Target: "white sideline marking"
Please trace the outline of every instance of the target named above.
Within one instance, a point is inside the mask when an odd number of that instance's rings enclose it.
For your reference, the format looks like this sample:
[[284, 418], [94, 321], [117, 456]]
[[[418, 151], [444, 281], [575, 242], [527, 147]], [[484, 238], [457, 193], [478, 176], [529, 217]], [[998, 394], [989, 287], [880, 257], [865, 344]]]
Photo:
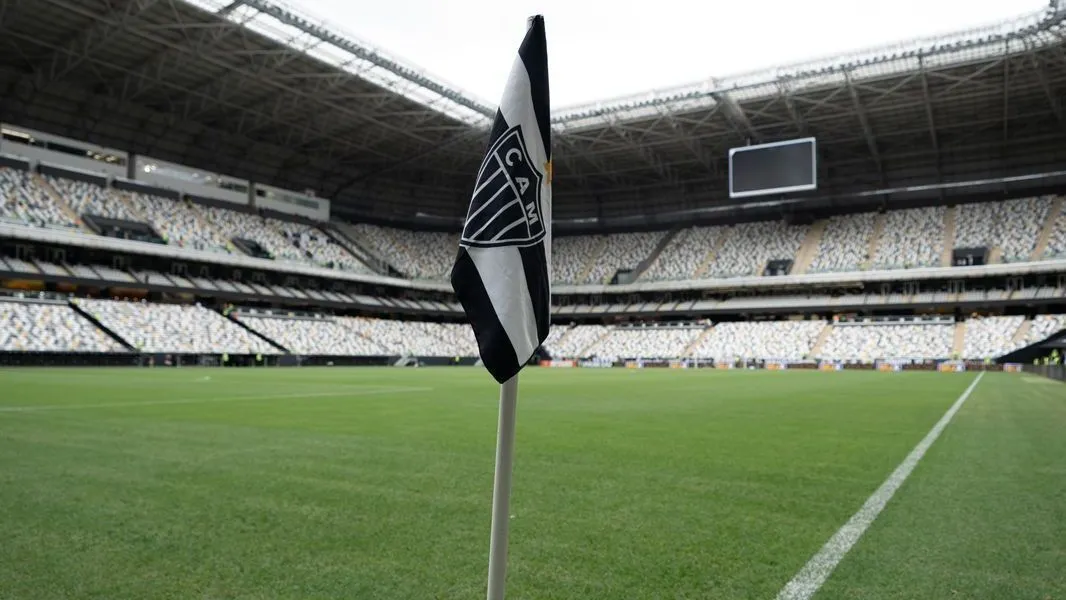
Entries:
[[266, 395], [252, 395], [217, 398], [201, 397], [195, 398], [152, 400], [133, 402], [125, 402], [86, 404], [19, 406], [0, 407], [0, 412], [31, 412], [61, 410], [74, 410], [98, 408], [112, 408], [204, 403], [307, 398], [337, 396], [360, 396], [382, 394], [433, 391], [431, 387], [398, 387], [365, 390], [305, 393], [297, 393]]
[[926, 452], [937, 439], [964, 403], [983, 376], [982, 371], [921, 441], [853, 516], [827, 542], [777, 595], [777, 600], [808, 600], [815, 595], [836, 567], [869, 527], [910, 474]]

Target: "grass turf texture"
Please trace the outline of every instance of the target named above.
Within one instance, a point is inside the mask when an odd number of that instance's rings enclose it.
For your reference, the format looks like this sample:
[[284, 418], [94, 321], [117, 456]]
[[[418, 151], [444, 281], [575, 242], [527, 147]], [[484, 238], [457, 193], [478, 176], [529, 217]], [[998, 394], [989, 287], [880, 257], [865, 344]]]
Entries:
[[[484, 597], [498, 388], [478, 369], [352, 369], [1, 370], [0, 388], [0, 598], [366, 598], [375, 600]], [[974, 374], [573, 370], [526, 370], [520, 388], [508, 599], [772, 598], [883, 481], [969, 384]], [[1021, 375], [989, 374], [874, 525], [841, 564], [817, 598], [1066, 598], [1066, 386]]]

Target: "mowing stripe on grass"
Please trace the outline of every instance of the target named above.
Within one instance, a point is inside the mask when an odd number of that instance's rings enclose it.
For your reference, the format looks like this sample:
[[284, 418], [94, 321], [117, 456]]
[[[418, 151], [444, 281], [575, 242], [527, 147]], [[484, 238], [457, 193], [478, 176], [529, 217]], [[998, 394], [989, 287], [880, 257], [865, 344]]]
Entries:
[[840, 528], [779, 593], [776, 600], [808, 600], [814, 596], [836, 567], [869, 527], [910, 474], [926, 452], [937, 439], [964, 403], [983, 376], [982, 371], [920, 442], [844, 526]]
[[264, 395], [249, 395], [214, 398], [201, 396], [194, 398], [150, 400], [145, 401], [108, 403], [23, 406], [0, 407], [0, 412], [28, 412], [106, 408], [138, 407], [147, 406], [226, 402], [325, 397], [360, 396], [394, 393], [424, 392], [432, 391], [432, 387], [394, 387], [358, 390], [308, 393], [296, 393]]

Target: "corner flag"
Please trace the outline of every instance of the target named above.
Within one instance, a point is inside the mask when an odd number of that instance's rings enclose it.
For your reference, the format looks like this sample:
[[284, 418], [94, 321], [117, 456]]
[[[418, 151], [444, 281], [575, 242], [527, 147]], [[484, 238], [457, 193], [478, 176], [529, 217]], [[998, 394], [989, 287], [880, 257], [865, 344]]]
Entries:
[[492, 129], [488, 147], [479, 169], [450, 280], [473, 328], [483, 363], [501, 387], [492, 508], [487, 592], [486, 600], [504, 600], [518, 382], [518, 373], [548, 335], [550, 321], [551, 165], [548, 70], [543, 16], [530, 17], [527, 31], [511, 71]]
[[517, 374], [548, 335], [550, 320], [551, 174], [551, 151], [547, 54], [543, 16], [532, 17], [496, 114], [487, 151], [478, 172], [450, 281], [474, 330], [483, 364], [501, 385]]

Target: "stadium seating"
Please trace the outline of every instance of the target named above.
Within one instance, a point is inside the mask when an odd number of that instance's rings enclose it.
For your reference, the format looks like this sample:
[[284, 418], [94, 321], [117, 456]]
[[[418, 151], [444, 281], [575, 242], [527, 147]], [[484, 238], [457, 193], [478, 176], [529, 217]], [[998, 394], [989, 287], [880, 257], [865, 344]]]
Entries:
[[353, 227], [360, 242], [366, 243], [368, 247], [392, 266], [412, 279], [445, 279], [450, 271], [458, 245], [458, 235], [435, 232], [419, 232], [374, 226], [365, 224], [358, 224]]
[[598, 236], [567, 236], [553, 238], [552, 259], [553, 281], [560, 283], [580, 283], [585, 281], [584, 272], [589, 260], [596, 258], [603, 242], [603, 238]]
[[238, 320], [294, 353], [308, 355], [355, 356], [396, 356], [405, 355], [447, 357], [477, 355], [477, 346], [471, 329], [468, 325], [346, 317], [302, 317], [298, 318], [241, 314]]
[[1044, 258], [1051, 259], [1066, 259], [1066, 208], [1064, 208], [1056, 220], [1053, 231], [1044, 254]]
[[127, 351], [124, 347], [65, 304], [0, 301], [0, 351], [19, 352], [89, 352], [98, 353]]
[[455, 356], [474, 356], [478, 354], [478, 347], [476, 339], [470, 326], [466, 324], [455, 324], [451, 323], [447, 324], [425, 323], [422, 325], [432, 326], [436, 331], [436, 335], [442, 339], [446, 347], [452, 351], [445, 356], [457, 355]]
[[277, 219], [268, 218], [264, 220], [266, 226], [273, 227], [282, 233], [292, 245], [301, 250], [315, 263], [321, 266], [359, 272], [371, 272], [368, 268], [348, 251], [323, 232], [309, 225], [299, 223], [282, 221]]
[[925, 360], [950, 358], [953, 353], [954, 326], [950, 324], [869, 324], [849, 325], [837, 324], [828, 336], [818, 358], [833, 360], [869, 363], [884, 359], [904, 359]]
[[717, 323], [692, 350], [691, 356], [702, 359], [712, 359], [720, 361], [731, 361], [737, 359], [760, 359], [799, 360], [808, 357], [819, 334], [826, 324], [823, 320], [810, 321], [734, 322]]
[[807, 272], [836, 272], [857, 271], [869, 258], [868, 254], [870, 238], [873, 233], [877, 215], [873, 213], [861, 213], [861, 214], [838, 216], [830, 218], [820, 241], [817, 253]]
[[885, 226], [880, 239], [873, 266], [882, 269], [894, 269], [937, 266], [940, 261], [944, 237], [946, 207], [938, 206], [916, 209], [891, 211], [886, 214]]
[[219, 353], [248, 354], [277, 354], [279, 350], [217, 313], [199, 305], [167, 304], [156, 304], [90, 299], [76, 300], [81, 307], [105, 326], [139, 350], [146, 352], [205, 354]]
[[217, 229], [208, 225], [186, 201], [179, 201], [152, 195], [132, 193], [127, 196], [131, 203], [139, 208], [148, 218], [151, 224], [170, 244], [200, 250], [219, 252], [229, 252], [230, 243]]
[[[545, 350], [554, 358], [584, 358], [591, 355], [587, 350], [611, 331], [608, 327], [600, 325], [581, 325], [562, 329], [553, 340], [550, 336], [543, 345]], [[553, 326], [553, 332], [557, 331]]]
[[807, 226], [790, 226], [780, 221], [765, 221], [735, 225], [728, 233], [721, 250], [714, 258], [709, 268], [708, 274], [713, 277], [732, 277], [760, 275], [769, 260], [794, 258], [802, 243], [807, 230]]
[[702, 267], [721, 235], [726, 232], [727, 228], [714, 226], [712, 227], [695, 227], [680, 230], [663, 250], [652, 265], [642, 275], [643, 280], [670, 280], [689, 279], [697, 276], [697, 271]]
[[465, 332], [456, 328], [435, 323], [389, 320], [359, 317], [355, 318], [345, 317], [337, 320], [353, 332], [375, 342], [382, 348], [382, 353], [387, 355], [448, 357], [457, 355], [468, 356], [477, 353], [472, 331], [468, 326]]
[[603, 248], [597, 259], [592, 265], [582, 283], [597, 284], [606, 284], [620, 269], [632, 269], [651, 254], [664, 236], [664, 232], [616, 234], [605, 236]]
[[372, 341], [353, 332], [333, 318], [290, 318], [270, 316], [262, 317], [243, 314], [238, 317], [241, 322], [279, 344], [294, 354], [311, 355], [337, 355], [366, 356], [383, 354], [383, 348]]
[[1032, 254], [1041, 228], [1051, 205], [1051, 199], [1046, 197], [1017, 200], [960, 205], [956, 227], [955, 248], [1000, 248], [1002, 252], [1001, 257], [1003, 262], [1014, 262], [1028, 260]]
[[113, 219], [132, 221], [142, 221], [130, 209], [127, 204], [105, 187], [92, 183], [61, 178], [48, 175], [44, 178], [61, 196], [74, 211], [80, 216], [90, 214]]
[[962, 355], [962, 359], [976, 359], [995, 358], [1003, 355], [1025, 344], [1013, 344], [1013, 337], [1024, 320], [1024, 316], [995, 316], [973, 318], [966, 321], [964, 348]]
[[[0, 218], [40, 226], [77, 227], [76, 215], [88, 214], [148, 223], [172, 245], [216, 252], [233, 252], [232, 238], [244, 238], [255, 242], [277, 259], [365, 273], [371, 271], [355, 254], [314, 226], [216, 206], [203, 206], [151, 195], [115, 190], [84, 182], [43, 174], [44, 185], [31, 173], [0, 166]], [[877, 215], [868, 213], [831, 217], [809, 265], [809, 272], [840, 272], [863, 268], [894, 269], [939, 265], [942, 257], [947, 207], [942, 206], [886, 212], [874, 257], [867, 256]], [[696, 227], [679, 230], [641, 276], [643, 280], [672, 280], [699, 277], [731, 277], [759, 275], [770, 259], [795, 259], [808, 227], [790, 226], [778, 220], [728, 226]], [[1030, 259], [1053, 199], [1045, 197], [958, 206], [954, 242], [955, 247], [989, 247], [1006, 263]], [[635, 268], [652, 255], [666, 231], [595, 236], [557, 236], [553, 241], [553, 281], [564, 284], [601, 284], [609, 281], [618, 270]], [[446, 280], [455, 255], [456, 233], [421, 232], [359, 224], [352, 226], [355, 239], [411, 279]], [[1058, 216], [1043, 257], [1066, 258], [1066, 214]], [[75, 215], [55, 201], [48, 187], [65, 200]]]
[[1030, 328], [1024, 340], [1023, 346], [1033, 344], [1042, 341], [1066, 328], [1066, 315], [1038, 315], [1033, 320]]
[[[950, 322], [881, 322], [837, 323], [827, 332], [825, 321], [817, 320], [720, 322], [709, 328], [701, 325], [613, 326], [595, 325], [553, 326], [543, 347], [553, 358], [646, 359], [693, 358], [726, 362], [741, 359], [796, 361], [814, 359], [868, 363], [880, 360], [928, 360], [952, 358], [955, 326]], [[238, 315], [241, 323], [295, 354], [338, 356], [476, 356], [479, 349], [468, 325], [355, 317], [273, 315], [252, 310]], [[214, 311], [200, 306], [79, 299], [73, 301], [107, 328], [141, 351], [200, 354], [276, 354], [280, 352], [267, 342]], [[125, 348], [65, 304], [0, 301], [0, 351], [124, 352]], [[1066, 329], [1066, 315], [1038, 315], [1022, 336], [1023, 316], [973, 317], [967, 321], [961, 359], [974, 360], [997, 358]], [[816, 356], [811, 351], [824, 330], [828, 334]]]
[[257, 215], [210, 206], [199, 207], [213, 225], [229, 234], [231, 239], [236, 238], [247, 239], [257, 243], [273, 255], [276, 260], [286, 260], [304, 263], [310, 262], [307, 257], [297, 248], [277, 229], [267, 226], [264, 218]]
[[596, 357], [615, 360], [622, 359], [668, 359], [681, 357], [687, 348], [702, 332], [701, 327], [645, 326], [611, 328], [608, 334], [586, 349], [585, 354]]
[[78, 226], [55, 202], [28, 172], [0, 166], [0, 217], [40, 227], [50, 226], [69, 227]]

